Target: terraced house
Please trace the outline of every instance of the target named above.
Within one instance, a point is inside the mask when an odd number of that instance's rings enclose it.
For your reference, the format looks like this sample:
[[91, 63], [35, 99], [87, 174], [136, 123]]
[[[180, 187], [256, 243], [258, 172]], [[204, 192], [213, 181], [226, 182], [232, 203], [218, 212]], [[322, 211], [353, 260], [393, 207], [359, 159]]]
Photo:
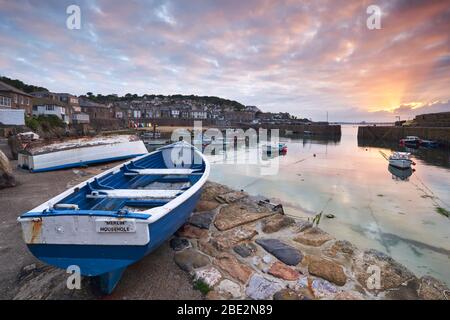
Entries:
[[31, 115], [32, 111], [32, 96], [4, 82], [0, 81], [0, 108], [5, 108], [20, 109], [24, 109], [26, 114]]

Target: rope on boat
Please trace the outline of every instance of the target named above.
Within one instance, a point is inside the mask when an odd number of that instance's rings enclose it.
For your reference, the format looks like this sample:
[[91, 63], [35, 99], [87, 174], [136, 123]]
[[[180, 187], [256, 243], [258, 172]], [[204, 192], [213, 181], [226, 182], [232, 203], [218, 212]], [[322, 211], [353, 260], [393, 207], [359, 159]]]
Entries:
[[379, 152], [386, 160], [389, 160], [388, 156], [382, 151], [380, 149]]

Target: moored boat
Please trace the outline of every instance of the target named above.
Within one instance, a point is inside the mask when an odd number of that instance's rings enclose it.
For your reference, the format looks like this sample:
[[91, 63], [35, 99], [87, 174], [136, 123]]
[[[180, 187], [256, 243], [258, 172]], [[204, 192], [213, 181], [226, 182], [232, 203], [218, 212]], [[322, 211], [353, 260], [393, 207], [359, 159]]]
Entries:
[[201, 194], [202, 188], [208, 177], [210, 168], [207, 160], [200, 151], [189, 144], [182, 141], [164, 147], [106, 171], [66, 191], [17, 218], [22, 227], [23, 238], [29, 249], [37, 258], [48, 264], [65, 269], [73, 265], [78, 266], [82, 275], [99, 277], [101, 289], [105, 294], [112, 292], [126, 267], [139, 260], [158, 247], [187, 221]]
[[279, 143], [278, 146], [267, 145], [263, 145], [262, 147], [264, 152], [265, 152], [268, 154], [272, 154], [276, 153], [283, 154], [283, 155], [287, 153], [287, 148], [286, 144], [282, 143]]
[[421, 140], [420, 142], [420, 146], [422, 147], [431, 148], [435, 148], [439, 147], [439, 143], [437, 141], [431, 140]]
[[420, 138], [416, 136], [408, 136], [405, 138], [400, 140], [400, 145], [403, 146], [414, 148], [418, 148], [420, 145]]
[[18, 166], [25, 169], [35, 172], [49, 171], [106, 162], [129, 159], [148, 153], [143, 142], [137, 137], [133, 135], [117, 135], [92, 138], [88, 137], [77, 139], [71, 139], [51, 144], [43, 145], [38, 143], [29, 145], [28, 147], [20, 151], [18, 157]]
[[388, 159], [390, 165], [397, 168], [404, 169], [411, 168], [411, 164], [415, 164], [411, 159], [411, 154], [407, 152], [394, 152]]

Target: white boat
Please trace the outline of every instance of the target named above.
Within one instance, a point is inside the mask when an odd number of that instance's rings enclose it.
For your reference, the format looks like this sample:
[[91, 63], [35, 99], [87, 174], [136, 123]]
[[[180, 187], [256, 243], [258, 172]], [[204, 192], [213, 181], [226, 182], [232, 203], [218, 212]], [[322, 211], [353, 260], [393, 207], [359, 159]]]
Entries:
[[113, 168], [73, 187], [20, 216], [18, 220], [21, 224], [23, 237], [29, 249], [37, 258], [46, 263], [65, 270], [70, 266], [77, 265], [83, 276], [98, 277], [98, 282], [103, 293], [110, 295], [127, 267], [155, 250], [184, 224], [188, 220], [200, 197], [203, 186], [208, 178], [210, 169], [209, 163], [201, 152], [186, 142], [177, 142]]
[[91, 138], [71, 139], [56, 143], [44, 145], [38, 143], [32, 144], [19, 152], [18, 159], [18, 166], [33, 172], [49, 171], [74, 167], [78, 167], [93, 164], [127, 159], [132, 158], [148, 153], [144, 143], [137, 137], [133, 135], [118, 135], [114, 136], [110, 136]]
[[389, 158], [388, 160], [390, 165], [395, 167], [398, 168], [404, 169], [411, 168], [411, 164], [415, 164], [411, 159], [411, 154], [407, 152], [394, 152]]

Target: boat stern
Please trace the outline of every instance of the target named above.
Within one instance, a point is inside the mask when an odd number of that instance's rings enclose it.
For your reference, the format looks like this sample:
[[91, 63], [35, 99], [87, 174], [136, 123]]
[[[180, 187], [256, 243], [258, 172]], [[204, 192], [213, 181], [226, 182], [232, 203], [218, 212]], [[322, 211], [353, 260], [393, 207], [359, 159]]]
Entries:
[[23, 238], [28, 248], [39, 260], [59, 268], [66, 269], [70, 266], [78, 266], [82, 275], [91, 276], [101, 275], [127, 266], [143, 257], [146, 253], [150, 240], [149, 228], [146, 220], [131, 218], [121, 218], [98, 216], [68, 214], [64, 215], [60, 214], [34, 215], [29, 213], [21, 216], [18, 220], [21, 225]]

